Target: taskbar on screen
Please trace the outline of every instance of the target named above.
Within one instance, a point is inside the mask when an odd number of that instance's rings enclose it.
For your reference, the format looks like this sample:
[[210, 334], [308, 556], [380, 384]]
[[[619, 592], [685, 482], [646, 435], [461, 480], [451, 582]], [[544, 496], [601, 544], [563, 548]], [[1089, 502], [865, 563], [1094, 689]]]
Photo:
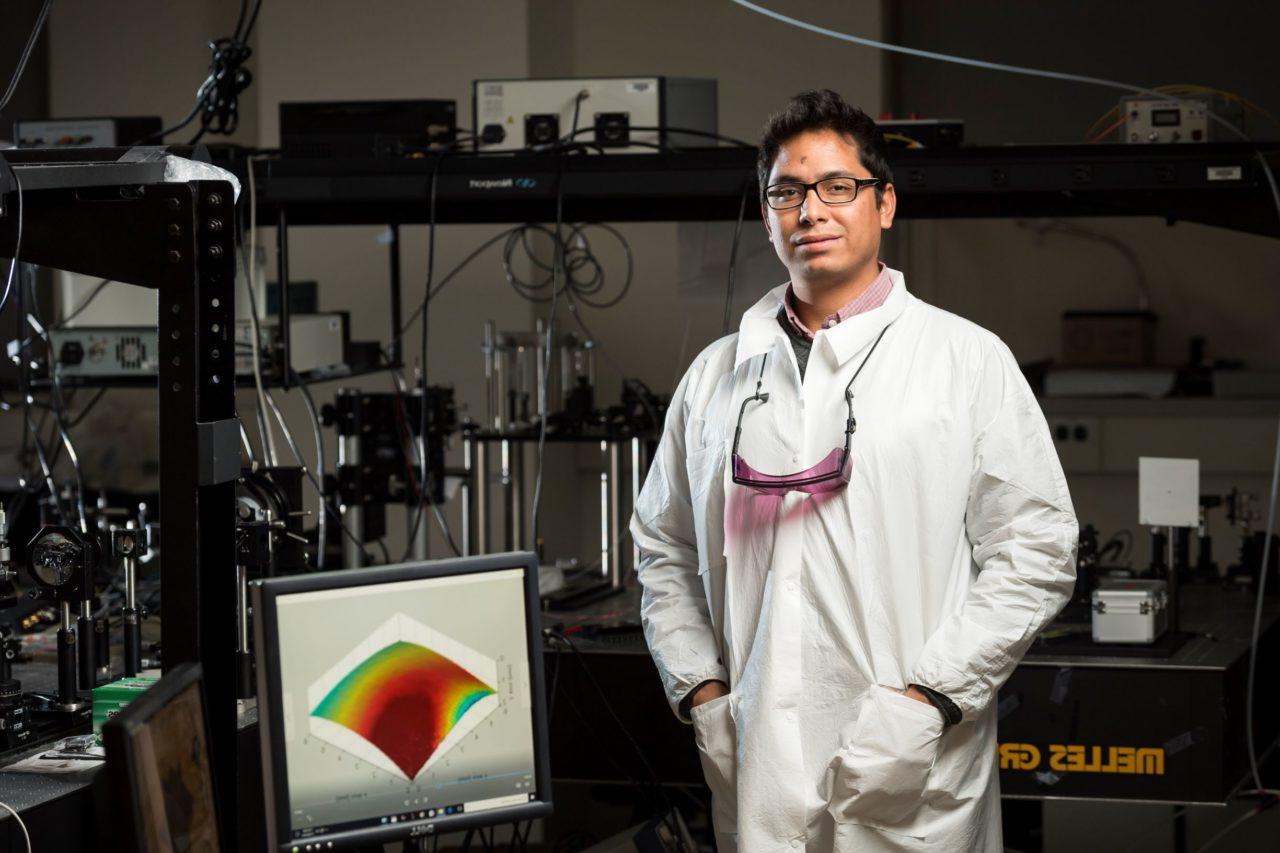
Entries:
[[325, 826], [295, 830], [291, 833], [294, 842], [290, 849], [291, 853], [313, 853], [336, 848], [334, 842], [324, 840], [327, 835], [378, 827], [419, 823], [425, 821], [520, 805], [537, 800], [536, 792], [527, 792], [496, 797], [459, 804], [420, 809]]

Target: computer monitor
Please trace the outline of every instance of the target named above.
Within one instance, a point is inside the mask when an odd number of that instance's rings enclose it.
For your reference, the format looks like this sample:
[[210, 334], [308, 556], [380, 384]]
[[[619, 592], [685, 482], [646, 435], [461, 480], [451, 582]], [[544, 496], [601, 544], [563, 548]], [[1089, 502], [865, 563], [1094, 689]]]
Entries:
[[536, 559], [532, 553], [512, 553], [266, 579], [252, 585], [268, 848], [275, 851], [326, 850], [352, 844], [377, 844], [550, 815], [551, 801]]
[[221, 849], [208, 743], [205, 695], [201, 667], [195, 663], [184, 663], [175, 667], [102, 726], [102, 737], [106, 752], [115, 827], [119, 835], [119, 851], [177, 851], [181, 853], [215, 853]]

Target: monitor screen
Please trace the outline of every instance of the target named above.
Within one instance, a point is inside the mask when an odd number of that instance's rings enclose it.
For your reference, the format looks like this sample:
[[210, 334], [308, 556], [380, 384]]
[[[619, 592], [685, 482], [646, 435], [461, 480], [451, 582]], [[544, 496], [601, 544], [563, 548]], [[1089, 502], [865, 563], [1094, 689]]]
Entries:
[[532, 555], [510, 554], [270, 579], [255, 585], [260, 711], [269, 830], [276, 849], [305, 850], [313, 843], [393, 840], [533, 817], [550, 812], [535, 563]]

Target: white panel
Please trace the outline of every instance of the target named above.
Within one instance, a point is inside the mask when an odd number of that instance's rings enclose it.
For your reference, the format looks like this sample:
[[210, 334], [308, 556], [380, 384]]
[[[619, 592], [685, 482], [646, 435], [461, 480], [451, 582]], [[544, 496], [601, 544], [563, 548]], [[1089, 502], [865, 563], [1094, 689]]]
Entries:
[[1144, 525], [1187, 527], [1197, 527], [1199, 511], [1199, 460], [1140, 457], [1139, 462], [1139, 522]]

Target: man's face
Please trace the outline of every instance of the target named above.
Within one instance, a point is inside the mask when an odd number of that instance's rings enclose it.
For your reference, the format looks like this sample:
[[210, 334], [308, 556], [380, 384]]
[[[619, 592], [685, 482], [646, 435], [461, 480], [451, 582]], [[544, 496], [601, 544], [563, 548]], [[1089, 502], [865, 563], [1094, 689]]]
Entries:
[[[891, 228], [896, 202], [892, 184], [880, 186], [884, 194], [878, 207], [874, 186], [862, 188], [852, 203], [828, 205], [818, 198], [815, 190], [810, 189], [799, 207], [777, 210], [761, 205], [765, 225], [778, 256], [791, 273], [792, 279], [814, 284], [841, 283], [857, 276], [877, 260], [882, 229]], [[836, 176], [871, 178], [871, 173], [861, 164], [856, 142], [831, 130], [805, 132], [789, 140], [781, 146], [772, 166], [767, 185], [785, 181], [810, 183]]]

